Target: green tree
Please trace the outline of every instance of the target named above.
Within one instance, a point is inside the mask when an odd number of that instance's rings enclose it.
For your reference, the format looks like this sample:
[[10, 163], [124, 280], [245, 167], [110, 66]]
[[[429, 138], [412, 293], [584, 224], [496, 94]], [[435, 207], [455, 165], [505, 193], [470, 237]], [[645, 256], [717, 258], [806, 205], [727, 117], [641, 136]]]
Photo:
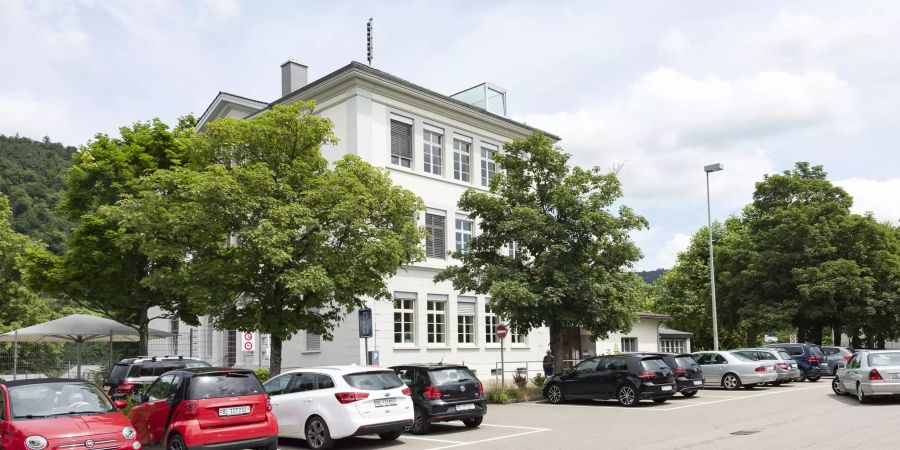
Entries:
[[[68, 300], [132, 327], [140, 334], [139, 353], [147, 352], [147, 337], [150, 321], [158, 317], [176, 317], [189, 323], [198, 323], [197, 312], [182, 298], [152, 288], [144, 281], [157, 271], [165, 271], [183, 262], [183, 258], [151, 261], [142, 254], [129, 236], [134, 230], [120, 225], [110, 207], [125, 196], [136, 192], [141, 177], [160, 170], [180, 165], [184, 148], [182, 141], [192, 136], [195, 119], [185, 116], [173, 130], [158, 119], [120, 128], [120, 137], [99, 134], [73, 156], [73, 162], [68, 174], [66, 195], [62, 207], [77, 224], [67, 242], [68, 251], [60, 256], [38, 249], [30, 250], [24, 264], [26, 282], [35, 289], [61, 299]], [[153, 311], [161, 311], [157, 316], [152, 315]]]
[[282, 342], [301, 330], [330, 337], [331, 331], [347, 313], [363, 305], [365, 298], [390, 299], [385, 281], [403, 265], [422, 258], [421, 236], [414, 219], [423, 204], [413, 193], [392, 184], [388, 174], [349, 154], [331, 166], [321, 155], [320, 146], [336, 142], [331, 121], [313, 115], [314, 102], [299, 102], [289, 106], [277, 106], [251, 120], [222, 119], [209, 124], [191, 141], [192, 163], [189, 167], [157, 172], [144, 181], [140, 192], [117, 207], [124, 226], [140, 231], [130, 236], [151, 261], [188, 257], [184, 265], [170, 271], [157, 271], [146, 281], [150, 286], [206, 304], [216, 325], [225, 329], [263, 332], [271, 335], [271, 375], [280, 374]]
[[[556, 371], [562, 370], [563, 334], [575, 328], [587, 330], [596, 338], [606, 337], [610, 331], [631, 329], [644, 292], [643, 282], [636, 274], [623, 271], [640, 258], [640, 252], [628, 236], [631, 231], [648, 227], [646, 220], [625, 206], [612, 210], [623, 194], [616, 174], [603, 172], [600, 168], [584, 169], [568, 165], [569, 155], [553, 145], [550, 139], [539, 132], [504, 145], [504, 153], [496, 158], [500, 169], [490, 184], [490, 194], [469, 189], [461, 198], [457, 206], [479, 222], [479, 234], [471, 240], [468, 251], [457, 251], [452, 254], [462, 263], [449, 267], [436, 277], [436, 281], [451, 280], [455, 289], [490, 295], [493, 308], [515, 329], [526, 330], [543, 326], [549, 326]], [[514, 244], [514, 254], [499, 249]]]

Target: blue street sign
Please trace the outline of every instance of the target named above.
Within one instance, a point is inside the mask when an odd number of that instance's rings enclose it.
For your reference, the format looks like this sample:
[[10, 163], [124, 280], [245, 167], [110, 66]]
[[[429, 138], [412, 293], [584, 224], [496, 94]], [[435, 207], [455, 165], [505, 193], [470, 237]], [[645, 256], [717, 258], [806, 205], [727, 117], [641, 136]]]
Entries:
[[359, 338], [368, 338], [373, 337], [372, 314], [371, 309], [366, 308], [359, 310]]

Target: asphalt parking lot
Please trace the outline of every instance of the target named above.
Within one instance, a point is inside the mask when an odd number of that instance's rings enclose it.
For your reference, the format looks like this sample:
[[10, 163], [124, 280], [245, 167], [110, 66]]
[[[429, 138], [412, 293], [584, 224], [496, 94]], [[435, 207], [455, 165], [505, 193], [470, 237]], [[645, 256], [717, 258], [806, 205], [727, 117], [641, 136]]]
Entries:
[[[383, 442], [376, 438], [355, 438], [338, 441], [337, 449], [390, 448], [417, 449], [473, 448], [486, 449], [662, 449], [685, 448], [729, 449], [790, 448], [900, 448], [900, 442], [895, 433], [900, 417], [900, 400], [879, 400], [869, 405], [860, 405], [853, 396], [838, 397], [831, 392], [829, 377], [815, 383], [793, 383], [783, 386], [734, 391], [708, 389], [689, 399], [677, 396], [662, 406], [647, 401], [634, 408], [619, 407], [614, 401], [573, 403], [553, 405], [541, 401], [508, 405], [491, 405], [484, 423], [479, 429], [469, 430], [460, 423], [436, 424], [429, 436], [404, 435], [395, 442]], [[306, 448], [303, 441], [282, 439], [280, 447], [287, 450]]]

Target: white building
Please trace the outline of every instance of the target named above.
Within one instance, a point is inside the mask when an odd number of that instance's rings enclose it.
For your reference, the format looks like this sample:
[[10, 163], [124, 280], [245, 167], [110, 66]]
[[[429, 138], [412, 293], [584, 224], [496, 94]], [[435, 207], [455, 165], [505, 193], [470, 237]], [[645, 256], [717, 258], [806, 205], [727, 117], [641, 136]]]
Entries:
[[[361, 63], [352, 63], [308, 84], [306, 66], [290, 61], [282, 65], [282, 97], [269, 104], [220, 91], [201, 118], [198, 127], [222, 117], [251, 118], [272, 105], [312, 99], [318, 103], [314, 114], [331, 119], [340, 142], [322, 149], [325, 157], [333, 161], [350, 152], [377, 167], [387, 168], [394, 182], [420, 195], [428, 209], [417, 218], [435, 239], [425, 239], [427, 260], [403, 268], [389, 280], [389, 289], [395, 294], [395, 302], [370, 302], [374, 324], [374, 337], [368, 341], [368, 349], [379, 353], [380, 366], [440, 360], [467, 364], [485, 377], [500, 360], [500, 342], [493, 331], [500, 320], [488, 309], [486, 296], [455, 292], [449, 282], [433, 283], [433, 276], [452, 263], [446, 252], [466, 244], [471, 236], [478, 233], [478, 226], [456, 207], [460, 195], [467, 189], [487, 190], [488, 181], [497, 168], [491, 158], [506, 142], [533, 132], [533, 128], [507, 118], [506, 91], [487, 82], [452, 96], [442, 95]], [[287, 368], [326, 364], [364, 363], [366, 358], [364, 341], [358, 337], [358, 316], [351, 314], [334, 332], [334, 340], [327, 342], [302, 332], [283, 345], [283, 366]], [[191, 336], [172, 350], [185, 355], [188, 344], [193, 355], [217, 364], [266, 365], [268, 356], [264, 339], [251, 353], [241, 350], [242, 337], [232, 332], [217, 332], [208, 327], [197, 331], [205, 341], [196, 344]], [[507, 371], [529, 360], [532, 371], [540, 371], [539, 363], [549, 346], [549, 330], [541, 328], [510, 336], [505, 340]], [[659, 316], [654, 321], [638, 324], [637, 348], [648, 351], [657, 350]], [[599, 344], [594, 351], [607, 349]]]

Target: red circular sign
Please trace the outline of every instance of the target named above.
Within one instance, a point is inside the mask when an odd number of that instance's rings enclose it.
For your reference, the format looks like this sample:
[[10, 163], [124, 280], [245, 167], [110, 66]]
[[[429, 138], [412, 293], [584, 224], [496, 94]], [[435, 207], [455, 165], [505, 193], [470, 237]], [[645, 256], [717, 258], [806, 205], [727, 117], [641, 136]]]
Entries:
[[502, 324], [498, 324], [496, 328], [496, 334], [499, 339], [503, 339], [507, 336], [508, 332], [507, 326]]
[[244, 334], [244, 339], [249, 341], [253, 339], [253, 333], [248, 332]]
[[253, 343], [251, 342], [245, 342], [244, 345], [244, 349], [248, 351], [252, 350], [253, 348]]

